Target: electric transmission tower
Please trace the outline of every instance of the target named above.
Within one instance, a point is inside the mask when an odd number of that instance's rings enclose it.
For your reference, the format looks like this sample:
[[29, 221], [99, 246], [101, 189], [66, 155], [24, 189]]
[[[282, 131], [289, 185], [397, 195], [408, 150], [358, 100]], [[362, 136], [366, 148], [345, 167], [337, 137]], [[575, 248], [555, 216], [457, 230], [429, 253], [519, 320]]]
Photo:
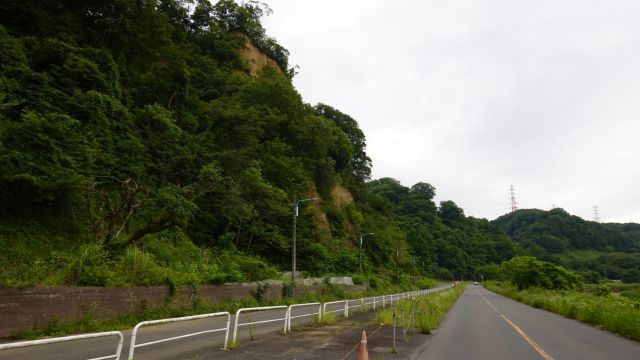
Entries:
[[515, 212], [517, 209], [517, 203], [515, 198], [515, 194], [513, 185], [510, 185], [510, 204], [511, 212]]
[[600, 218], [599, 213], [598, 206], [593, 206], [594, 220], [596, 222], [600, 222], [601, 219]]

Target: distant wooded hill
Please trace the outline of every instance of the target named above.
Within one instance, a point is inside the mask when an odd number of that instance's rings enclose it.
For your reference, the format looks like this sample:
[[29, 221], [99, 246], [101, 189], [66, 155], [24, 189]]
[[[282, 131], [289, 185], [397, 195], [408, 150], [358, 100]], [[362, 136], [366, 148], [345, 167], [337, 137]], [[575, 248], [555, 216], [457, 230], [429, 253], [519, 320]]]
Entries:
[[[491, 222], [503, 230], [528, 253], [543, 259], [555, 262], [577, 270], [593, 271], [600, 275], [615, 279], [622, 279], [628, 282], [640, 282], [640, 224], [630, 223], [626, 224], [593, 222], [571, 215], [562, 209], [558, 208], [548, 211], [533, 209], [523, 209], [502, 216]], [[591, 272], [589, 276], [595, 276]]]

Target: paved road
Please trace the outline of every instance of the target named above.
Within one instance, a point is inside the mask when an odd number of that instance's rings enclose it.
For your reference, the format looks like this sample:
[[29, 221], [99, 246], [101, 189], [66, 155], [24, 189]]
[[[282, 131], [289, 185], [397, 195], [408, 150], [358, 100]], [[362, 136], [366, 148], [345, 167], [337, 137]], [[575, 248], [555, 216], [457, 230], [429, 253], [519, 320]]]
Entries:
[[623, 360], [640, 359], [640, 342], [636, 342], [561, 316], [525, 305], [491, 292], [480, 286], [469, 285], [461, 297], [448, 313], [440, 328], [430, 340], [421, 360], [456, 359], [472, 360], [481, 359], [500, 360], [504, 359], [535, 360], [543, 359], [550, 360], [578, 359], [583, 360]]

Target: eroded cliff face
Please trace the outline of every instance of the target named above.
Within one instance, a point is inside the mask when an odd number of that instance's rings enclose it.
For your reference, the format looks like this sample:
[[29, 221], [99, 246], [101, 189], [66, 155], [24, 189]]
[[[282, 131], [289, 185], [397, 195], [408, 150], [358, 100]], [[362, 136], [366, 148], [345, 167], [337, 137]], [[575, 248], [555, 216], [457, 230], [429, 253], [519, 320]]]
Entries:
[[[309, 202], [308, 207], [313, 215], [315, 224], [316, 224], [318, 233], [316, 235], [321, 242], [327, 242], [334, 238], [335, 234], [332, 234], [331, 227], [327, 214], [322, 206], [320, 202]], [[347, 212], [347, 208], [354, 203], [352, 195], [347, 188], [342, 185], [338, 184], [331, 191], [331, 199], [338, 208], [346, 214]], [[350, 244], [355, 244], [357, 235], [355, 232], [355, 227], [348, 218], [343, 226], [343, 235]], [[321, 198], [315, 187], [312, 192], [307, 196]], [[323, 201], [328, 199], [322, 199]]]
[[347, 188], [343, 186], [338, 184], [332, 190], [331, 194], [336, 204], [342, 207], [346, 206], [354, 202], [352, 195]]
[[246, 60], [249, 70], [249, 72], [252, 77], [256, 77], [262, 72], [264, 68], [268, 66], [274, 68], [278, 72], [284, 75], [284, 71], [280, 67], [277, 62], [272, 59], [263, 53], [256, 47], [253, 44], [249, 38], [244, 35], [241, 35], [244, 40], [244, 44], [241, 50], [241, 54], [242, 58]]

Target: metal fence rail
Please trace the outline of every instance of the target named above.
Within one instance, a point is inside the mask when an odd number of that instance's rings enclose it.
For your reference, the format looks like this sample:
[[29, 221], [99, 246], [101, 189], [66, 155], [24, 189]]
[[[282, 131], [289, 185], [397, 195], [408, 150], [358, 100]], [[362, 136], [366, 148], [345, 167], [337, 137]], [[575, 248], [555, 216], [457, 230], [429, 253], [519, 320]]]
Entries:
[[[375, 312], [380, 305], [384, 308], [405, 299], [414, 298], [454, 287], [455, 283], [444, 287], [421, 290], [356, 299], [341, 300], [322, 303], [317, 302], [300, 304], [247, 308], [241, 308], [236, 313], [233, 334], [233, 342], [237, 345], [237, 331], [239, 326], [243, 326], [280, 321], [284, 321], [283, 328], [283, 333], [291, 332], [291, 320], [293, 319], [318, 315], [320, 321], [327, 313], [338, 313], [342, 312], [344, 317], [349, 317], [349, 310], [360, 307], [363, 313], [370, 304]], [[132, 359], [136, 348], [208, 333], [226, 331], [223, 349], [227, 349], [229, 338], [231, 316], [229, 312], [219, 312], [215, 313], [198, 315], [140, 322], [135, 326], [132, 333], [128, 360]], [[163, 339], [148, 342], [136, 345], [137, 332], [142, 326], [223, 316], [227, 317], [226, 327], [202, 331]], [[88, 360], [104, 360], [111, 359], [120, 360], [123, 344], [123, 334], [118, 331], [86, 334], [4, 344], [0, 344], [0, 350], [87, 339], [112, 336], [118, 336], [119, 340], [115, 354]], [[240, 314], [248, 312], [263, 311], [285, 309], [284, 317], [259, 321], [251, 321], [240, 323]], [[292, 314], [293, 307], [318, 306], [317, 312], [306, 313], [297, 315]], [[337, 310], [327, 310], [327, 306], [342, 304]]]
[[[297, 318], [307, 317], [309, 316], [318, 315], [318, 320], [321, 321], [322, 319], [322, 304], [318, 302], [313, 303], [293, 304], [288, 306], [287, 313], [287, 320], [286, 322], [287, 332], [291, 332], [291, 320]], [[312, 306], [316, 305], [318, 306], [318, 311], [300, 315], [292, 316], [292, 308], [299, 307]]]
[[283, 332], [286, 333], [287, 329], [287, 321], [288, 317], [287, 314], [288, 310], [285, 310], [285, 317], [281, 318], [266, 320], [252, 322], [250, 321], [245, 323], [239, 324], [239, 320], [241, 312], [250, 312], [271, 310], [280, 309], [289, 309], [285, 304], [280, 306], [255, 307], [251, 308], [242, 308], [237, 311], [235, 317], [234, 331], [233, 338], [233, 343], [237, 345], [237, 332], [238, 326], [244, 326], [254, 324], [266, 323], [271, 322], [280, 321], [284, 320]]
[[97, 338], [104, 337], [116, 336], [119, 338], [115, 354], [96, 358], [88, 359], [91, 360], [100, 360], [113, 359], [118, 360], [120, 359], [123, 343], [123, 334], [119, 331], [108, 331], [110, 332], [105, 332], [85, 334], [61, 337], [37, 340], [26, 341], [4, 344], [0, 344], [0, 350], [4, 350], [16, 348], [33, 346], [50, 344], [63, 342], [74, 341]]
[[[340, 300], [336, 301], [333, 301], [324, 303], [323, 305], [322, 312], [323, 314], [332, 313], [343, 312], [343, 317], [348, 317], [348, 301], [350, 300]], [[339, 304], [340, 303], [344, 303], [344, 307], [342, 309], [334, 310], [327, 311], [326, 309], [327, 305]]]
[[[353, 299], [347, 300], [348, 308], [348, 309], [352, 309], [361, 308], [361, 312], [363, 312], [365, 311], [364, 304], [365, 306], [364, 299], [365, 298], [362, 298], [358, 299]], [[356, 303], [353, 305], [351, 305], [351, 303]]]
[[[138, 323], [134, 328], [132, 334], [128, 360], [132, 360], [133, 358], [135, 349], [142, 347], [156, 344], [169, 341], [176, 340], [198, 335], [215, 332], [226, 331], [223, 349], [227, 348], [230, 324], [230, 314], [227, 312], [216, 312], [218, 313], [213, 313], [165, 319], [146, 321]], [[227, 315], [227, 324], [225, 328], [221, 328], [197, 332], [148, 342], [140, 344], [136, 344], [136, 338], [138, 330], [143, 326], [185, 321], [222, 316]]]

